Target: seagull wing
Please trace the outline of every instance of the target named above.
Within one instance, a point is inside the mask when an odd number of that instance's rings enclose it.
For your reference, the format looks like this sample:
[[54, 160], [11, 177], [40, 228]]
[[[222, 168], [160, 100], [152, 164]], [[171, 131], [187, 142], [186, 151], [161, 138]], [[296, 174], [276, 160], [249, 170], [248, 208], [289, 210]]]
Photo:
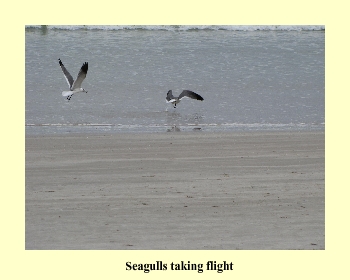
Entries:
[[59, 64], [63, 72], [65, 77], [70, 89], [71, 89], [72, 86], [74, 81], [72, 77], [68, 71], [65, 67], [60, 59], [57, 60], [59, 60]]
[[204, 99], [199, 95], [192, 91], [188, 90], [183, 90], [181, 94], [179, 95], [179, 99], [182, 99], [184, 97], [188, 97], [194, 99], [203, 101]]
[[78, 74], [76, 79], [73, 84], [71, 88], [71, 90], [73, 90], [77, 88], [80, 88], [82, 83], [86, 76], [88, 69], [88, 64], [86, 61], [82, 66]]
[[169, 90], [166, 97], [166, 101], [169, 102], [174, 99], [175, 99], [173, 95], [172, 94], [172, 90]]

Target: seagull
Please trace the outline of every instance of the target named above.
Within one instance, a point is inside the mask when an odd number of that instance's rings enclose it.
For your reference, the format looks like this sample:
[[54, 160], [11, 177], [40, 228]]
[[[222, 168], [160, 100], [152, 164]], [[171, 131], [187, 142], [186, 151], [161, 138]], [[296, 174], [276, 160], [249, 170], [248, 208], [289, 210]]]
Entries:
[[67, 98], [68, 102], [70, 100], [74, 93], [83, 92], [87, 93], [86, 89], [81, 88], [81, 85], [86, 76], [88, 69], [88, 63], [86, 62], [83, 64], [76, 78], [75, 81], [65, 67], [60, 59], [57, 60], [59, 60], [59, 64], [64, 74], [70, 89], [69, 91], [64, 91], [63, 90], [62, 95]]
[[182, 98], [187, 97], [198, 100], [202, 101], [204, 100], [201, 96], [194, 92], [189, 90], [183, 90], [181, 94], [177, 97], [174, 97], [172, 94], [172, 90], [169, 90], [166, 97], [166, 101], [167, 103], [171, 103], [175, 106], [173, 107], [176, 108], [176, 105], [179, 103]]

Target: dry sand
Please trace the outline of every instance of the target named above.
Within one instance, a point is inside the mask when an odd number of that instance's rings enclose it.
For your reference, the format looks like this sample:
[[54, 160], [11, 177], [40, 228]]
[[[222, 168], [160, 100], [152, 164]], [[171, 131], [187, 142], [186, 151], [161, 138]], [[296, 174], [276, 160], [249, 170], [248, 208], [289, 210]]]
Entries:
[[26, 206], [25, 210], [26, 230], [25, 249], [325, 249], [325, 136], [322, 132], [268, 132], [224, 133], [182, 132], [142, 134], [84, 135], [26, 137]]

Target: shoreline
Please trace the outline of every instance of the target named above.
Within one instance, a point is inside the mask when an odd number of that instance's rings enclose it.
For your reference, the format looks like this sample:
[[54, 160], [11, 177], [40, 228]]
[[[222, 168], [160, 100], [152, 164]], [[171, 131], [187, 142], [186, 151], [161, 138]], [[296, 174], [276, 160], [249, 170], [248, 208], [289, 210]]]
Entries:
[[222, 125], [214, 124], [196, 124], [174, 125], [167, 124], [163, 125], [156, 125], [147, 127], [135, 125], [97, 124], [25, 124], [25, 133], [27, 137], [46, 135], [50, 136], [63, 135], [80, 135], [89, 134], [93, 135], [110, 134], [137, 134], [144, 133], [144, 134], [180, 132], [187, 133], [193, 132], [210, 133], [259, 133], [282, 132], [304, 132], [325, 131], [324, 125], [314, 124], [294, 125], [296, 124], [267, 124], [266, 126], [259, 124], [242, 125], [238, 124], [226, 124]]
[[325, 250], [325, 131], [273, 131], [207, 132], [158, 133], [82, 134], [26, 136], [26, 249], [220, 249], [318, 249]]

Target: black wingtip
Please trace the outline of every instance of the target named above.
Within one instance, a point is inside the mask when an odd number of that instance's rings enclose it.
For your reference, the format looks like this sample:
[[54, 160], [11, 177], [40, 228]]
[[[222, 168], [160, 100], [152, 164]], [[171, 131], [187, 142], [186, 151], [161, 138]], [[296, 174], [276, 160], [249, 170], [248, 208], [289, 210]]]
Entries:
[[81, 68], [83, 72], [84, 71], [86, 74], [88, 70], [88, 62], [85, 62], [82, 66]]
[[62, 66], [63, 64], [61, 60], [60, 61], [60, 57], [58, 60], [59, 60], [59, 65]]
[[204, 98], [198, 94], [196, 93], [194, 93], [194, 97], [195, 96], [197, 100], [202, 101], [204, 100]]
[[199, 101], [203, 101], [205, 99], [203, 97], [196, 93], [192, 92], [193, 96], [193, 98], [199, 100]]

